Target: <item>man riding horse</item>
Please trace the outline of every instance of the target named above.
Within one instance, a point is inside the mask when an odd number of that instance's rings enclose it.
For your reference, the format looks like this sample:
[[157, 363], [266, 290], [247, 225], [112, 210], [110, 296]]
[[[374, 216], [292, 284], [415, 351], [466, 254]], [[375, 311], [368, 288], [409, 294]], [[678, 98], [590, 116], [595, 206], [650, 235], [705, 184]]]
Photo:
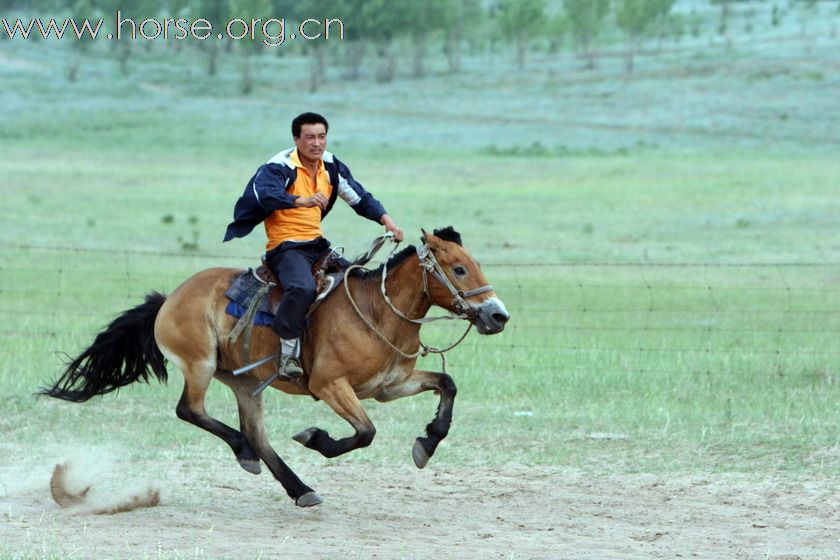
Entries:
[[312, 267], [329, 249], [330, 243], [323, 235], [320, 223], [331, 209], [337, 197], [342, 197], [359, 215], [386, 226], [386, 230], [394, 233], [395, 241], [403, 241], [403, 232], [388, 215], [381, 203], [368, 192], [354, 179], [347, 166], [326, 150], [329, 122], [319, 114], [308, 112], [295, 117], [291, 126], [295, 147], [284, 150], [259, 167], [235, 205], [233, 222], [228, 225], [224, 241], [248, 235], [259, 222], [264, 222], [267, 239], [265, 261], [276, 276], [284, 292], [272, 326], [281, 341], [278, 356], [280, 378], [291, 381], [300, 377], [303, 371], [300, 365], [300, 339], [307, 310], [316, 298], [316, 286], [311, 271]]
[[[422, 233], [421, 244], [407, 246], [374, 270], [361, 270], [358, 263], [346, 269], [342, 289], [325, 298], [309, 317], [306, 331], [311, 343], [299, 349], [303, 318], [314, 297], [314, 280], [310, 273], [311, 264], [329, 248], [319, 225], [339, 195], [359, 214], [384, 225], [397, 241], [404, 236], [380, 204], [355, 181], [345, 165], [325, 151], [327, 126], [325, 118], [309, 113], [296, 118], [292, 125], [295, 148], [282, 152], [257, 170], [235, 208], [234, 220], [228, 227], [225, 240], [246, 235], [263, 220], [268, 238], [266, 259], [286, 292], [274, 325], [283, 341], [279, 354], [280, 372], [267, 363], [248, 365], [246, 346], [261, 355], [273, 355], [278, 339], [268, 328], [253, 328], [253, 338], [232, 336], [239, 323], [227, 312], [230, 286], [249, 271], [216, 266], [195, 273], [167, 295], [151, 291], [144, 302], [118, 315], [40, 394], [79, 403], [118, 390], [136, 381], [168, 380], [167, 360], [183, 372], [183, 390], [175, 410], [177, 417], [218, 437], [229, 446], [243, 470], [258, 475], [264, 463], [298, 507], [319, 505], [323, 499], [297, 476], [271, 446], [265, 428], [262, 390], [269, 386], [288, 394], [310, 396], [326, 404], [352, 427], [352, 435], [337, 437], [314, 425], [295, 434], [292, 439], [330, 459], [371, 444], [377, 431], [360, 400], [368, 399], [387, 402], [433, 390], [440, 398], [436, 413], [423, 435], [415, 439], [411, 454], [415, 466], [424, 468], [450, 430], [457, 386], [446, 370], [443, 354], [462, 341], [473, 325], [483, 336], [502, 332], [511, 317], [477, 262], [463, 246], [460, 234], [451, 226]], [[206, 391], [215, 379], [232, 389], [239, 413], [239, 430], [213, 417], [206, 408]], [[430, 321], [453, 318], [470, 323], [460, 339], [446, 348], [434, 348], [420, 342], [420, 327]], [[418, 369], [418, 358], [433, 352], [441, 355], [442, 371]], [[450, 313], [440, 317], [425, 316], [434, 305]], [[281, 382], [303, 375], [301, 365], [306, 368], [305, 382]], [[248, 375], [238, 375], [247, 366]]]

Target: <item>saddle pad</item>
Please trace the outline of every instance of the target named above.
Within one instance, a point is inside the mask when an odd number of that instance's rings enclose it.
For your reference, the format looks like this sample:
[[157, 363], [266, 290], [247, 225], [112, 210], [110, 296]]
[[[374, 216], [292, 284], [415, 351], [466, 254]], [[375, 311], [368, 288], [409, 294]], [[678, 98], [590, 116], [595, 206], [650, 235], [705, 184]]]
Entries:
[[[247, 311], [253, 298], [257, 296], [264, 284], [254, 276], [250, 268], [235, 278], [231, 285], [225, 293], [226, 297], [231, 300], [225, 309], [226, 313], [236, 318], [241, 318]], [[275, 316], [271, 309], [268, 294], [265, 295], [259, 304], [253, 324], [257, 326], [271, 326]], [[323, 287], [318, 297], [308, 311], [310, 313], [331, 293], [340, 285], [344, 277], [343, 273], [328, 274], [334, 280], [329, 284], [329, 289], [325, 293]]]
[[[255, 278], [251, 269], [243, 272], [235, 278], [231, 285], [225, 293], [226, 297], [231, 300], [225, 309], [226, 313], [234, 317], [239, 318], [245, 314], [251, 302], [263, 286], [262, 282]], [[260, 303], [255, 317], [254, 324], [258, 326], [267, 326], [273, 323], [274, 315], [269, 308], [269, 301], [268, 297], [264, 297]]]
[[[272, 325], [275, 316], [269, 312], [257, 311], [253, 324], [257, 326], [268, 326]], [[240, 318], [247, 312], [247, 308], [236, 302], [232, 301], [227, 306], [225, 310], [227, 314], [232, 316], [235, 318]]]

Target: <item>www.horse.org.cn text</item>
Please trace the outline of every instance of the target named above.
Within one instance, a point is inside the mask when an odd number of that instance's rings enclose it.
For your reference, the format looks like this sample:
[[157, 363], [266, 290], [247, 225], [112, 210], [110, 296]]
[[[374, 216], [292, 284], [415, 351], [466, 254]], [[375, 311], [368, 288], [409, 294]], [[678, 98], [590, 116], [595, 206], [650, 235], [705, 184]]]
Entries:
[[307, 18], [295, 25], [283, 18], [252, 19], [232, 18], [224, 26], [223, 30], [216, 29], [212, 22], [204, 18], [189, 19], [185, 18], [147, 18], [140, 20], [124, 17], [121, 11], [117, 10], [114, 16], [114, 30], [106, 33], [103, 28], [106, 19], [68, 18], [62, 20], [37, 18], [27, 20], [0, 18], [1, 31], [9, 39], [27, 39], [34, 36], [46, 39], [74, 38], [78, 40], [104, 39], [111, 40], [183, 40], [188, 39], [205, 40], [214, 38], [218, 40], [258, 40], [266, 46], [274, 47], [282, 45], [288, 40], [315, 40], [344, 39], [344, 22], [339, 18]]

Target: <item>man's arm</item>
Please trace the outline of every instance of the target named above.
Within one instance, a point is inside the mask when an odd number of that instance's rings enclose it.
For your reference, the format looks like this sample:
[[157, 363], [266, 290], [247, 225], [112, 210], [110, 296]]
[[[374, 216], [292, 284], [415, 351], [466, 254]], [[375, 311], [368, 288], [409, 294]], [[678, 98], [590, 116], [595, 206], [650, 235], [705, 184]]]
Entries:
[[286, 188], [292, 180], [292, 170], [282, 164], [269, 163], [261, 166], [255, 175], [251, 185], [253, 196], [266, 212], [288, 209], [297, 206], [296, 202], [299, 197], [288, 193]]
[[382, 205], [371, 193], [367, 192], [364, 188], [352, 175], [348, 167], [336, 158], [333, 159], [337, 167], [338, 183], [338, 196], [350, 205], [357, 214], [378, 223], [382, 223], [382, 217], [387, 213]]
[[385, 226], [386, 231], [393, 232], [397, 241], [403, 241], [404, 233], [389, 216], [380, 202], [357, 181], [353, 177], [348, 167], [336, 158], [334, 158], [338, 174], [338, 195], [353, 208], [356, 213], [360, 215]]
[[379, 222], [384, 225], [387, 231], [394, 233], [394, 239], [398, 242], [403, 241], [404, 237], [404, 233], [387, 214], [383, 214]]
[[264, 164], [258, 168], [256, 173], [248, 182], [242, 194], [235, 203], [233, 220], [228, 226], [225, 233], [224, 241], [246, 236], [274, 210], [289, 208], [293, 207], [297, 198], [288, 194], [285, 188], [291, 178], [291, 170], [280, 165], [274, 164]]

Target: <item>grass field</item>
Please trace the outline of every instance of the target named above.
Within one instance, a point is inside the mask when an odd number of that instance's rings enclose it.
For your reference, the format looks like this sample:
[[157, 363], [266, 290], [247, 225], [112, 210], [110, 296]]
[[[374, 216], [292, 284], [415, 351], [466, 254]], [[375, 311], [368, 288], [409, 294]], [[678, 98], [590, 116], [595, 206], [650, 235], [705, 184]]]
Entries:
[[[335, 82], [313, 96], [278, 90], [267, 79], [252, 98], [237, 98], [232, 76], [209, 83], [186, 57], [148, 56], [129, 78], [113, 77], [113, 60], [91, 57], [78, 84], [68, 85], [58, 76], [65, 53], [48, 45], [0, 44], [0, 190], [4, 209], [0, 229], [0, 386], [3, 398], [0, 476], [59, 460], [66, 447], [122, 446], [134, 473], [148, 460], [186, 460], [202, 473], [233, 459], [219, 441], [174, 418], [181, 375], [172, 367], [170, 386], [135, 386], [83, 405], [35, 399], [31, 393], [61, 370], [62, 352], [77, 353], [116, 313], [136, 304], [147, 290], [170, 291], [195, 271], [212, 266], [252, 266], [262, 250], [261, 234], [223, 246], [220, 241], [234, 202], [256, 165], [289, 143], [286, 122], [301, 109], [322, 109], [333, 122], [332, 147], [416, 241], [421, 229], [455, 225], [513, 315], [509, 328], [497, 337], [472, 336], [450, 355], [448, 367], [459, 386], [453, 430], [433, 461], [443, 466], [476, 467], [513, 464], [574, 467], [596, 475], [627, 473], [739, 473], [837, 480], [840, 475], [840, 186], [840, 122], [835, 108], [840, 69], [835, 60], [837, 42], [826, 34], [711, 47], [685, 47], [639, 60], [639, 75], [628, 82], [611, 58], [589, 75], [569, 56], [493, 83], [474, 66], [455, 79], [440, 75], [382, 86], [359, 83], [346, 90]], [[385, 405], [365, 404], [379, 430], [373, 446], [335, 461], [408, 469], [410, 443], [435, 413], [436, 397], [426, 395]], [[311, 424], [342, 434], [349, 429], [322, 404], [277, 393], [266, 395], [267, 428], [290, 465], [326, 464], [287, 438]], [[326, 235], [354, 255], [380, 230], [339, 207], [325, 225]], [[208, 406], [213, 415], [235, 425], [235, 402], [221, 384], [210, 391]], [[461, 326], [428, 327], [428, 341], [444, 342], [458, 337]], [[267, 62], [265, 77], [278, 65], [305, 63], [291, 57]], [[15, 557], [14, 543], [2, 543], [0, 557]]]
[[[837, 347], [840, 268], [830, 257], [838, 252], [830, 232], [838, 202], [820, 176], [840, 171], [829, 159], [751, 160], [749, 168], [777, 169], [763, 178], [730, 162], [694, 157], [671, 163], [667, 157], [652, 155], [627, 161], [608, 158], [538, 162], [546, 180], [512, 192], [502, 186], [527, 175], [533, 160], [506, 162], [505, 169], [475, 179], [486, 186], [452, 185], [444, 192], [433, 182], [392, 186], [374, 166], [364, 174], [416, 238], [420, 228], [455, 224], [515, 317], [502, 336], [471, 339], [451, 354], [449, 367], [460, 384], [456, 432], [440, 461], [601, 464], [619, 452], [627, 469], [781, 469], [837, 472]], [[178, 388], [134, 387], [84, 408], [31, 399], [31, 391], [61, 367], [56, 351], [77, 352], [115, 313], [133, 305], [150, 289], [170, 291], [194, 271], [213, 265], [246, 266], [253, 264], [258, 236], [228, 251], [216, 242], [238, 188], [223, 188], [215, 168], [180, 166], [181, 181], [168, 176], [168, 167], [128, 162], [120, 167], [121, 177], [142, 187], [112, 189], [97, 168], [68, 157], [56, 167], [20, 157], [4, 164], [3, 176], [29, 187], [7, 196], [8, 232], [29, 232], [3, 249], [4, 385], [14, 398], [16, 415], [35, 414], [50, 426], [69, 412], [98, 422], [92, 440], [105, 439], [101, 414], [123, 417], [126, 406], [155, 414], [142, 420], [157, 446], [168, 448], [173, 430], [204, 452], [215, 444], [172, 419]], [[398, 443], [421, 429], [434, 407], [431, 396], [388, 405], [371, 405], [381, 430], [376, 447], [358, 454], [359, 459], [398, 460], [405, 451]], [[325, 407], [272, 394], [269, 421], [281, 433], [281, 425], [317, 421], [344, 430]], [[332, 218], [327, 234], [348, 244], [348, 253], [359, 252], [378, 229], [342, 208]], [[35, 440], [43, 422], [13, 426], [14, 441]], [[226, 389], [213, 395], [211, 407], [232, 415], [235, 409]], [[781, 173], [798, 176], [795, 196], [772, 184]], [[400, 167], [421, 177], [426, 158], [399, 158]], [[430, 330], [430, 340], [442, 342], [457, 337], [459, 326]], [[739, 189], [713, 183], [728, 165]], [[587, 435], [604, 432], [624, 435], [619, 442], [593, 442]], [[586, 184], [556, 177], [586, 170]], [[78, 177], [69, 197], [61, 176]], [[79, 436], [91, 428], [83, 420], [70, 429]], [[445, 195], [447, 203], [433, 204], [429, 191]], [[197, 250], [181, 250], [182, 239], [199, 243]], [[475, 157], [478, 169], [493, 163], [491, 158]], [[34, 182], [25, 169], [36, 166], [42, 170]]]

